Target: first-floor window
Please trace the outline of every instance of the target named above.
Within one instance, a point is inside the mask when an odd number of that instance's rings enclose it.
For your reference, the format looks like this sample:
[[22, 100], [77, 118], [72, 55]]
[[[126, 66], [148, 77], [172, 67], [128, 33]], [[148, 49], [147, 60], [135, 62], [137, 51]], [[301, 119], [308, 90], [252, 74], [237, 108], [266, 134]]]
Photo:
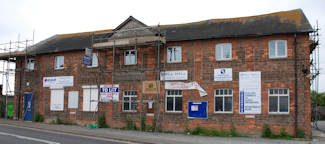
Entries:
[[228, 112], [233, 112], [233, 90], [231, 89], [223, 88], [221, 89], [215, 89], [215, 110], [213, 110], [217, 113]]
[[29, 70], [34, 70], [34, 58], [29, 58], [31, 59], [27, 59], [26, 64], [26, 68]]
[[133, 65], [137, 63], [137, 51], [135, 50], [126, 50], [124, 55], [125, 57], [124, 61], [125, 63], [123, 64], [128, 65]]
[[55, 64], [54, 62], [55, 66], [54, 64], [55, 69], [63, 69], [64, 67], [64, 56], [56, 56], [55, 59]]
[[289, 89], [287, 88], [270, 88], [269, 91], [269, 113], [289, 113]]
[[123, 95], [123, 99], [125, 102], [123, 104], [123, 111], [131, 111], [135, 110], [136, 112], [137, 104], [136, 102], [132, 102], [133, 100], [137, 100], [137, 91], [135, 90], [124, 90]]
[[89, 67], [97, 67], [98, 65], [98, 53], [92, 53], [92, 66], [86, 66]]
[[171, 112], [182, 112], [182, 90], [167, 90], [166, 93], [166, 111]]

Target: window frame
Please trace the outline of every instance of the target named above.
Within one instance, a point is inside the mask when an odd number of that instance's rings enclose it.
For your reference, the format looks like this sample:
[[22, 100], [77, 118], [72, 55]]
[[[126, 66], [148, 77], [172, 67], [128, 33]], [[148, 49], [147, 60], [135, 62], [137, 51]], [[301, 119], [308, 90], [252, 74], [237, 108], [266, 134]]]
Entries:
[[[122, 111], [125, 112], [134, 112], [132, 111], [137, 112], [137, 106], [138, 106], [136, 102], [133, 102], [137, 105], [136, 106], [134, 110], [132, 108], [132, 104], [131, 100], [133, 97], [137, 99], [136, 100], [138, 99], [137, 92], [137, 90], [127, 90], [123, 90], [123, 101], [124, 101], [124, 97], [129, 97], [129, 102], [126, 103], [130, 104], [129, 105], [129, 110], [124, 110], [124, 104], [127, 102], [125, 102], [122, 103]], [[131, 94], [132, 91], [136, 92], [136, 95], [125, 95], [125, 92], [127, 92], [130, 91]]]
[[[269, 88], [268, 91], [268, 113], [271, 114], [290, 114], [290, 93], [289, 88], [285, 87], [271, 87], [273, 88]], [[287, 96], [288, 98], [288, 111], [286, 112], [280, 112], [280, 96]], [[277, 97], [277, 112], [270, 112], [270, 96], [273, 97]], [[270, 90], [272, 89], [284, 89], [282, 90], [287, 89], [287, 94], [284, 94], [284, 91], [283, 94], [270, 94]]]
[[[92, 65], [91, 66], [87, 66], [87, 68], [96, 67], [98, 67], [98, 60], [99, 62], [98, 57], [98, 53], [92, 53], [92, 57], [93, 55], [92, 60]], [[94, 54], [95, 54], [97, 58], [97, 62], [96, 65], [93, 65], [93, 60]]]
[[[232, 43], [218, 43], [216, 44], [215, 45], [215, 60], [218, 61], [228, 60], [232, 60]], [[230, 44], [230, 57], [228, 58], [223, 58], [223, 45], [225, 45], [226, 44]], [[217, 59], [217, 45], [221, 45], [222, 46], [221, 51], [221, 58], [219, 59]]]
[[[180, 46], [171, 46], [167, 47], [167, 53], [166, 51], [167, 55], [167, 63], [177, 63], [182, 62], [182, 47]], [[174, 53], [175, 55], [174, 50], [174, 49], [179, 48], [180, 48], [180, 60], [176, 60], [172, 59], [173, 60], [169, 61], [168, 56], [168, 49], [171, 48], [172, 48], [172, 57], [174, 57]]]
[[[136, 65], [137, 63], [137, 50], [125, 50], [124, 53], [124, 65], [132, 65]], [[132, 51], [135, 51], [135, 63], [127, 63], [129, 64], [126, 63], [126, 59], [127, 55], [126, 57], [126, 52], [130, 52], [129, 53]], [[129, 61], [131, 61], [131, 57], [129, 54], [130, 59], [129, 57]]]
[[[214, 113], [233, 113], [234, 107], [234, 96], [233, 98], [234, 90], [231, 88], [217, 88], [215, 89], [214, 90]], [[222, 97], [223, 99], [222, 98], [223, 102], [223, 111], [216, 111], [216, 105], [215, 98], [218, 97]], [[232, 99], [232, 110], [230, 111], [225, 111], [225, 97], [231, 97]], [[229, 94], [229, 90], [232, 90], [232, 94], [230, 95], [225, 95], [223, 92], [223, 95], [220, 95], [220, 91], [219, 91], [219, 95], [216, 95], [216, 90], [224, 90], [228, 90], [228, 94]]]
[[[54, 69], [64, 69], [64, 56], [55, 56]], [[59, 57], [63, 57], [63, 67], [59, 67]], [[57, 66], [57, 67], [56, 68], [56, 66]]]
[[[85, 112], [91, 112], [98, 111], [98, 90], [99, 90], [96, 85], [88, 85], [86, 86], [82, 86], [83, 91], [83, 95], [82, 102], [83, 100], [82, 111]], [[95, 100], [95, 102], [90, 102], [90, 100]], [[90, 103], [90, 107], [89, 109], [89, 105]]]
[[[29, 58], [27, 59], [26, 60], [26, 66], [25, 67], [27, 71], [31, 71], [35, 69], [35, 59], [33, 58]], [[30, 67], [30, 63], [31, 65], [30, 61], [33, 60], [34, 60], [34, 64], [32, 70]]]
[[[287, 58], [288, 57], [287, 54], [287, 40], [277, 39], [279, 40], [270, 40], [269, 43], [268, 47], [269, 49], [269, 58], [272, 58], [270, 59], [275, 58]], [[277, 42], [281, 42], [281, 41], [285, 42], [285, 56], [278, 56], [278, 47]], [[271, 42], [275, 41], [273, 42], [275, 42], [275, 56], [273, 57], [270, 56], [271, 52], [270, 54], [271, 47], [270, 49]]]
[[[177, 90], [175, 89], [167, 89], [166, 91], [165, 106], [165, 112], [172, 113], [183, 113], [183, 94], [183, 90], [179, 90], [182, 91], [182, 94], [180, 95], [175, 95], [175, 92], [174, 93], [174, 95], [168, 95], [168, 91], [175, 91]], [[176, 102], [175, 98], [177, 97], [181, 97], [182, 99], [182, 109], [179, 111], [177, 111], [175, 110], [176, 106]], [[172, 97], [173, 99], [173, 110], [167, 110], [167, 101], [168, 103], [167, 99], [168, 97]], [[178, 89], [177, 91], [179, 91]]]

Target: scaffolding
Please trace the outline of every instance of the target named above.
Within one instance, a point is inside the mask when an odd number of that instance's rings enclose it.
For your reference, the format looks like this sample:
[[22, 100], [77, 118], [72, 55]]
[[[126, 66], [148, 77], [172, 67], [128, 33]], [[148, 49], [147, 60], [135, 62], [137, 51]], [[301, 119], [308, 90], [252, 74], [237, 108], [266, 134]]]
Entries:
[[[137, 108], [139, 102], [140, 104], [140, 131], [142, 131], [142, 103], [154, 102], [156, 106], [156, 110], [155, 119], [156, 117], [155, 133], [159, 132], [158, 131], [159, 115], [160, 117], [162, 105], [165, 99], [165, 89], [163, 95], [161, 98], [159, 89], [160, 85], [160, 72], [165, 71], [165, 56], [166, 48], [165, 31], [159, 24], [156, 28], [156, 30], [151, 27], [145, 27], [135, 28], [120, 30], [114, 30], [110, 32], [100, 33], [96, 33], [92, 35], [92, 49], [99, 51], [98, 58], [100, 65], [101, 63], [100, 56], [104, 53], [108, 52], [112, 52], [112, 70], [103, 70], [99, 64], [99, 68], [99, 71], [94, 71], [91, 67], [90, 88], [92, 83], [92, 74], [95, 74], [97, 85], [98, 90], [101, 84], [107, 84], [99, 82], [103, 75], [111, 75], [111, 82], [112, 88], [115, 83], [119, 82], [119, 87], [121, 87], [121, 83], [122, 73], [133, 75], [133, 89], [127, 89], [132, 91], [137, 92], [136, 83], [136, 73], [140, 73], [140, 81], [141, 85], [140, 92], [140, 100], [137, 99], [133, 93], [133, 97], [128, 100], [123, 100], [121, 95], [117, 101], [113, 101], [113, 90], [112, 93], [112, 99], [108, 101], [104, 101], [100, 99], [100, 91], [98, 91], [98, 100], [91, 100], [91, 89], [90, 92], [90, 99], [89, 106], [91, 109], [91, 102], [97, 102], [96, 108], [92, 116], [90, 111], [89, 116], [89, 128], [94, 118], [95, 114], [99, 112], [99, 103], [111, 103], [111, 131], [113, 126], [113, 113], [114, 109], [113, 105], [116, 104], [118, 105], [118, 129], [120, 129], [121, 114], [122, 108], [122, 104], [129, 101], [132, 112], [132, 129], [134, 132], [135, 118], [135, 111]], [[157, 88], [157, 94], [153, 98], [153, 99], [149, 97], [147, 101], [143, 99], [143, 74], [146, 74], [153, 73], [156, 82]], [[133, 65], [133, 69], [122, 69], [122, 54], [127, 50], [136, 50], [135, 59], [137, 59], [138, 52], [141, 47], [141, 65], [140, 67], [136, 64]], [[155, 48], [155, 52], [156, 54], [155, 58], [154, 67], [150, 68], [151, 67], [144, 68], [144, 63], [143, 59], [144, 49], [148, 50], [151, 48]], [[161, 61], [160, 57], [160, 53], [162, 46], [164, 51], [163, 69], [160, 65]], [[114, 64], [116, 63], [115, 58], [116, 54], [119, 58], [119, 68]], [[162, 124], [164, 121], [164, 109], [162, 112], [163, 113]], [[113, 77], [119, 75], [118, 81]], [[164, 132], [164, 124], [162, 126]], [[164, 89], [164, 83], [163, 86]], [[122, 93], [123, 96], [123, 90]]]
[[[32, 71], [34, 76], [34, 80], [35, 80], [35, 70], [28, 67], [26, 67], [27, 61], [28, 58], [35, 57], [37, 53], [33, 54], [29, 53], [29, 49], [33, 44], [34, 46], [34, 30], [33, 33], [33, 39], [31, 40], [25, 39], [27, 40], [20, 40], [20, 34], [18, 34], [18, 40], [13, 42], [13, 41], [8, 42], [10, 43], [4, 43], [0, 44], [0, 55], [0, 59], [3, 63], [3, 67], [0, 71], [2, 75], [2, 85], [6, 85], [5, 95], [3, 94], [1, 95], [6, 97], [5, 104], [6, 105], [5, 112], [5, 119], [7, 119], [7, 112], [8, 96], [12, 96], [17, 97], [16, 118], [19, 119], [20, 117], [20, 113], [22, 114], [21, 117], [23, 121], [27, 111], [26, 112], [25, 106], [23, 103], [21, 108], [21, 101], [20, 103], [21, 97], [24, 101], [25, 95], [23, 94], [27, 94], [29, 93], [33, 94], [31, 98], [27, 101], [32, 102], [36, 85], [34, 81], [34, 86], [33, 91], [32, 89], [26, 90], [26, 71]], [[18, 74], [18, 78], [17, 82], [19, 83], [17, 86], [17, 90], [14, 90], [14, 89], [10, 87], [9, 80], [10, 76], [16, 76], [17, 72]], [[11, 63], [17, 64], [19, 65], [14, 68], [10, 68]], [[23, 68], [22, 62], [23, 58], [25, 63]], [[23, 72], [23, 80], [21, 80], [21, 76]], [[5, 68], [5, 63], [7, 66], [6, 70]], [[22, 85], [21, 81], [25, 82]], [[4, 78], [6, 79], [4, 83]], [[34, 65], [34, 60], [33, 63]]]
[[[316, 22], [316, 28], [314, 28], [314, 32], [311, 34], [310, 55], [310, 76], [311, 94], [311, 105], [313, 109], [311, 118], [313, 121], [313, 128], [314, 128], [318, 129], [317, 122], [317, 104], [319, 89], [319, 78], [320, 70], [323, 70], [320, 68], [319, 57], [319, 35], [319, 30], [322, 30], [318, 28], [318, 19]], [[313, 96], [314, 94], [314, 98], [313, 100]]]

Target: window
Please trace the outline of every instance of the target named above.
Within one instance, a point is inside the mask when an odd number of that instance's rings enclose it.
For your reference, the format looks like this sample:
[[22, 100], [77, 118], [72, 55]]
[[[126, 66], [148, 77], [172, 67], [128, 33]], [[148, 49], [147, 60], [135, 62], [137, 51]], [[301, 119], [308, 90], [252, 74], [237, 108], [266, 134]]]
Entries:
[[166, 111], [169, 112], [182, 112], [182, 90], [167, 90], [166, 93], [167, 93], [166, 96]]
[[55, 59], [55, 67], [54, 65], [55, 69], [63, 69], [64, 67], [64, 56], [56, 56]]
[[51, 104], [50, 109], [52, 111], [63, 111], [64, 109], [64, 88], [62, 87], [52, 87], [50, 88], [51, 90], [51, 95], [50, 106]]
[[231, 60], [232, 58], [232, 48], [231, 43], [219, 43], [221, 44], [216, 44], [215, 49], [216, 56], [216, 60]]
[[98, 90], [97, 86], [92, 85], [94, 86], [89, 87], [91, 86], [82, 86], [83, 90], [83, 111], [96, 111], [99, 109], [97, 108], [98, 102], [90, 102], [90, 100], [98, 100]]
[[92, 58], [92, 66], [86, 66], [89, 67], [97, 67], [98, 65], [98, 53], [93, 53]]
[[29, 58], [31, 59], [27, 59], [26, 64], [26, 68], [29, 70], [34, 70], [34, 58]]
[[270, 88], [269, 91], [269, 113], [289, 113], [289, 89], [287, 88]]
[[182, 53], [181, 48], [180, 46], [176, 46], [172, 47], [168, 47], [167, 50], [167, 62], [171, 63], [174, 62], [181, 62]]
[[232, 113], [233, 111], [233, 90], [231, 89], [215, 89], [215, 113]]
[[269, 41], [269, 57], [271, 58], [286, 57], [287, 57], [287, 47], [286, 40], [271, 40], [273, 41]]
[[137, 104], [136, 102], [132, 102], [130, 101], [137, 100], [137, 91], [135, 90], [126, 90], [124, 91], [123, 92], [123, 99], [125, 102], [123, 104], [123, 111], [134, 111], [132, 110], [136, 111], [137, 109]]
[[137, 63], [137, 51], [135, 50], [126, 50], [124, 54], [125, 60], [124, 58], [125, 63], [123, 64], [128, 65], [133, 65]]

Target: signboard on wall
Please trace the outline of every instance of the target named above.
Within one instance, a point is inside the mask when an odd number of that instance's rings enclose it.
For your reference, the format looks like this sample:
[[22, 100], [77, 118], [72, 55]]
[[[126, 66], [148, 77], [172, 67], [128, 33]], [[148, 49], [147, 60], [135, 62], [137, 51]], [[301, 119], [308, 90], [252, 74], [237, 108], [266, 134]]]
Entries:
[[77, 91], [69, 91], [68, 96], [68, 108], [73, 109], [77, 109], [78, 107], [78, 100], [79, 92]]
[[43, 87], [62, 87], [73, 86], [74, 76], [62, 76], [58, 77], [43, 77]]
[[88, 56], [84, 55], [83, 58], [83, 64], [88, 65], [86, 66], [91, 66], [92, 64], [92, 58]]
[[232, 74], [233, 76], [232, 72], [232, 68], [223, 68], [219, 69], [214, 69], [214, 81], [232, 81]]
[[143, 81], [142, 93], [145, 94], [158, 94], [156, 93], [160, 92], [160, 87], [159, 89], [160, 85], [160, 82], [158, 81]]
[[119, 99], [119, 84], [115, 84], [111, 85], [100, 85], [100, 100], [103, 101], [109, 101], [113, 99], [113, 101], [118, 101]]
[[169, 71], [161, 72], [160, 75], [160, 79], [161, 81], [168, 80], [188, 80], [188, 70], [180, 70], [178, 71]]
[[256, 71], [254, 72], [239, 72], [239, 110], [240, 114], [261, 114], [261, 73], [260, 71]]
[[92, 49], [90, 48], [85, 48], [85, 55], [89, 57], [92, 57]]
[[178, 82], [165, 82], [165, 89], [169, 89], [184, 90], [191, 90], [196, 89], [198, 90], [201, 97], [207, 95], [206, 91], [203, 89], [201, 87], [196, 81], [188, 83]]
[[198, 101], [194, 102], [188, 102], [188, 118], [199, 119], [207, 119], [208, 117], [208, 103], [203, 101]]

